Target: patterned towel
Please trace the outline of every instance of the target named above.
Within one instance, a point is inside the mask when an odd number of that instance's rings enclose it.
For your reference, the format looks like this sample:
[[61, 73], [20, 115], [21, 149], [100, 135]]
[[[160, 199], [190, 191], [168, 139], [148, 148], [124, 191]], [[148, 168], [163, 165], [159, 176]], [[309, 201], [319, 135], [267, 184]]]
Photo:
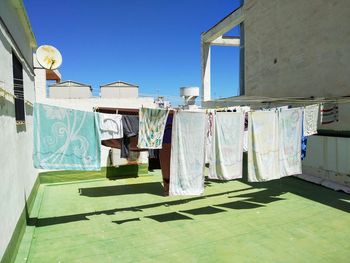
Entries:
[[57, 170], [100, 170], [100, 137], [98, 123], [98, 117], [95, 118], [96, 113], [80, 111], [35, 103], [34, 108], [34, 151], [33, 156], [35, 168]]
[[101, 140], [118, 139], [123, 137], [122, 115], [118, 114], [112, 114], [98, 113], [99, 119], [99, 124], [101, 136]]
[[313, 105], [307, 106], [304, 108], [304, 119], [303, 124], [304, 136], [308, 136], [312, 135], [317, 134], [318, 117], [319, 113], [319, 105], [317, 104]]
[[139, 125], [138, 148], [147, 149], [161, 149], [162, 147], [163, 136], [166, 123], [169, 111], [168, 110], [160, 109], [141, 108], [139, 111]]
[[338, 104], [332, 103], [325, 103], [321, 105], [321, 124], [328, 124], [332, 123], [336, 121], [339, 121], [339, 117]]

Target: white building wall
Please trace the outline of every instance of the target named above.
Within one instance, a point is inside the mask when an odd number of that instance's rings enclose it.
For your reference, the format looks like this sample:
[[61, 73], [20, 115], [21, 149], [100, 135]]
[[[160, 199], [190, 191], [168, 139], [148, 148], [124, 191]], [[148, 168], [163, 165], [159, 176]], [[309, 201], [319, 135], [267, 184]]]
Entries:
[[350, 54], [349, 50], [350, 36], [349, 18], [350, 14], [350, 0], [263, 0], [245, 0], [244, 8], [245, 52], [245, 95], [278, 97], [341, 96], [349, 95], [350, 71]]
[[92, 93], [90, 87], [91, 86], [50, 86], [49, 89], [49, 97], [53, 99], [83, 99], [90, 98], [92, 97]]
[[[47, 86], [46, 81], [47, 83], [46, 77], [46, 73], [45, 69], [37, 68], [35, 70], [34, 68], [35, 76], [35, 96], [36, 102], [40, 102], [42, 99], [47, 97], [47, 89], [46, 91]], [[35, 60], [35, 57], [34, 58]], [[35, 65], [35, 62], [34, 63]]]
[[[37, 177], [37, 172], [33, 167], [32, 157], [33, 145], [32, 108], [26, 105], [26, 122], [25, 126], [16, 126], [15, 115], [15, 108], [13, 99], [0, 97], [0, 129], [1, 133], [0, 140], [0, 241], [0, 259], [2, 258], [11, 238], [16, 225], [21, 214], [25, 207], [25, 203]], [[13, 94], [12, 50], [13, 48], [17, 54], [19, 51], [2, 25], [0, 23], [0, 85], [8, 91]], [[12, 5], [8, 0], [0, 1], [0, 15], [6, 23], [17, 43], [17, 46], [21, 48], [21, 52], [26, 58], [31, 65], [32, 63], [32, 51], [21, 24]], [[34, 98], [34, 84], [33, 73], [23, 64], [24, 92], [25, 99], [33, 102]], [[19, 57], [21, 61], [25, 58]]]
[[110, 86], [112, 87], [101, 87], [101, 98], [137, 98], [138, 96], [138, 87], [116, 87]]

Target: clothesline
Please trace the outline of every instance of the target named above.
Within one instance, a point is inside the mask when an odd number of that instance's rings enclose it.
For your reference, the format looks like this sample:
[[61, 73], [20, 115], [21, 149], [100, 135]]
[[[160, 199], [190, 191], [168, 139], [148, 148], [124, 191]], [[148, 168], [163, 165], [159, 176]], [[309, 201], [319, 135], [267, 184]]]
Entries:
[[249, 97], [242, 97], [241, 95], [241, 97], [221, 99], [206, 101], [208, 103], [213, 103], [214, 105], [219, 103], [221, 102], [225, 102], [240, 103], [240, 105], [246, 105], [248, 106], [252, 104], [256, 104], [260, 103], [264, 104], [273, 103], [284, 103], [288, 104], [289, 103], [304, 104], [327, 103], [350, 103], [350, 96], [328, 97], [311, 98], [289, 97], [281, 97], [277, 98], [269, 97], [253, 97], [255, 96]]
[[9, 96], [13, 98], [15, 98], [17, 97], [13, 94], [9, 92], [5, 89], [1, 87], [0, 88], [0, 96], [4, 97]]
[[[93, 112], [88, 112], [41, 104], [36, 104], [34, 108], [34, 124], [35, 144], [34, 159], [36, 168], [53, 169], [99, 170], [101, 166], [101, 145], [116, 148], [121, 150], [120, 158], [128, 158], [129, 152], [146, 150], [163, 149], [164, 144], [172, 144], [167, 148], [171, 153], [170, 167], [164, 169], [170, 172], [170, 195], [201, 195], [204, 190], [204, 172], [206, 160], [210, 168], [210, 178], [225, 180], [242, 178], [243, 151], [248, 151], [248, 178], [250, 182], [267, 181], [301, 173], [301, 161], [305, 154], [304, 150], [305, 142], [304, 137], [316, 134], [319, 114], [319, 103], [314, 105], [302, 107], [280, 107], [273, 111], [269, 108], [249, 111], [248, 107], [236, 106], [236, 112], [220, 112], [216, 110], [216, 114], [207, 114], [203, 111], [173, 110], [173, 116], [168, 117], [170, 109], [149, 108], [131, 109], [105, 108], [95, 107]], [[109, 146], [103, 143], [110, 140], [118, 140], [119, 145]], [[170, 124], [171, 128], [170, 138], [166, 139], [165, 131]], [[335, 117], [327, 114], [325, 118]]]
[[[11, 98], [19, 100], [23, 100], [25, 104], [29, 105], [29, 106], [33, 107], [33, 103], [28, 100], [24, 99], [24, 92], [22, 91], [15, 91], [15, 94], [13, 94], [2, 87], [0, 87], [0, 97], [2, 97], [6, 98], [6, 96], [10, 96]], [[5, 82], [0, 81], [3, 83]]]

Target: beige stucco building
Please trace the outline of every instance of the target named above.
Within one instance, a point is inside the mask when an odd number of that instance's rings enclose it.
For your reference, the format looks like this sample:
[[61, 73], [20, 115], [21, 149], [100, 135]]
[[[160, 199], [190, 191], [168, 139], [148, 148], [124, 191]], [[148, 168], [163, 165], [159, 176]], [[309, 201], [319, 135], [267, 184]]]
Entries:
[[136, 98], [138, 97], [138, 93], [139, 87], [136, 85], [121, 81], [117, 81], [100, 86], [100, 90], [101, 98], [129, 98]]
[[92, 87], [89, 85], [81, 83], [75, 81], [67, 80], [69, 81], [64, 81], [62, 82], [49, 85], [49, 97], [53, 99], [84, 99], [91, 98], [92, 96]]

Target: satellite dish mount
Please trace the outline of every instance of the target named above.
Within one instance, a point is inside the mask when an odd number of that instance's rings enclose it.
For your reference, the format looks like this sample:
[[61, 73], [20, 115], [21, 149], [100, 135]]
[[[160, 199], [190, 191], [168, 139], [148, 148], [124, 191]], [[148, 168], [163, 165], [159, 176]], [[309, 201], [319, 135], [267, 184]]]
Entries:
[[55, 47], [48, 45], [43, 45], [38, 48], [36, 52], [36, 56], [37, 60], [42, 67], [46, 69], [53, 70], [59, 68], [62, 63], [62, 56], [60, 52]]

